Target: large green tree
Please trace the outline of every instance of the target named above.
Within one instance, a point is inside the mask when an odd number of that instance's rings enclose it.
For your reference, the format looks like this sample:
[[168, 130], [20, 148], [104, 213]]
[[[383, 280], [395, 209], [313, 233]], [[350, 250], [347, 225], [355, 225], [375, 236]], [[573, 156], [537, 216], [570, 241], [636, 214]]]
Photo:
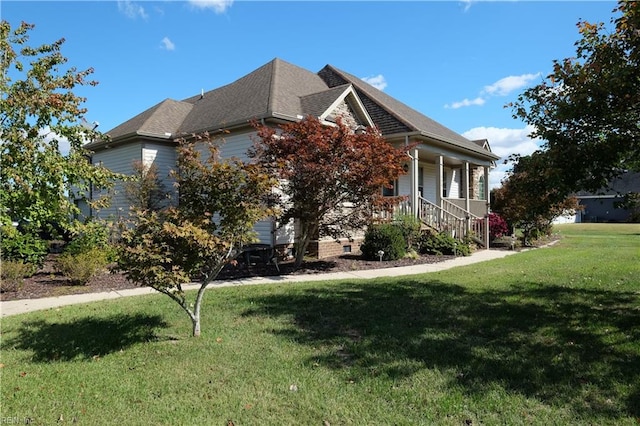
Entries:
[[65, 39], [36, 47], [29, 47], [29, 32], [35, 27], [24, 22], [15, 29], [4, 19], [0, 24], [0, 64], [1, 68], [0, 89], [0, 226], [17, 220], [27, 222], [38, 228], [51, 221], [65, 226], [78, 210], [71, 198], [86, 198], [88, 202], [95, 202], [89, 199], [90, 187], [109, 187], [116, 176], [104, 168], [93, 166], [88, 160], [90, 153], [83, 147], [84, 143], [99, 136], [96, 131], [81, 123], [86, 110], [82, 105], [86, 99], [75, 94], [73, 90], [80, 86], [98, 84], [88, 78], [93, 70], [78, 71], [75, 67], [66, 67], [67, 60], [60, 51]]
[[522, 230], [525, 245], [530, 244], [532, 239], [551, 230], [553, 220], [568, 211], [577, 209], [579, 206], [576, 198], [565, 194], [557, 183], [562, 179], [563, 172], [551, 166], [544, 152], [535, 152], [529, 156], [512, 156], [513, 166], [501, 186], [492, 191], [492, 210], [501, 215], [511, 227], [516, 227]]
[[[260, 164], [246, 164], [238, 160], [220, 160], [217, 143], [210, 141], [208, 134], [196, 137], [197, 142], [208, 145], [207, 157], [203, 159], [195, 144], [182, 139], [178, 152], [177, 168], [173, 173], [179, 193], [179, 202], [177, 206], [167, 206], [159, 210], [148, 209], [144, 203], [133, 207], [132, 221], [123, 233], [118, 267], [125, 272], [128, 279], [141, 285], [151, 287], [173, 299], [187, 314], [192, 321], [194, 337], [201, 334], [200, 315], [205, 290], [225, 265], [233, 260], [242, 246], [255, 240], [254, 224], [272, 213], [270, 206], [270, 197], [275, 181]], [[200, 281], [200, 287], [192, 301], [182, 286], [194, 280]]]
[[298, 122], [285, 124], [278, 129], [256, 123], [257, 135], [255, 155], [259, 162], [279, 177], [284, 196], [280, 200], [280, 223], [287, 223], [291, 220], [297, 220], [297, 246], [295, 264], [300, 267], [311, 239], [327, 236], [335, 237], [349, 236], [349, 232], [363, 227], [371, 221], [373, 211], [394, 200], [382, 197], [382, 187], [387, 186], [404, 173], [403, 166], [407, 159], [406, 149], [397, 149], [390, 145], [376, 128], [368, 128], [364, 131], [356, 133], [338, 118], [336, 125], [327, 125], [310, 116]]
[[556, 189], [567, 194], [579, 190], [596, 191], [607, 186], [612, 178], [629, 169], [637, 169], [640, 165], [640, 2], [630, 1], [620, 1], [614, 11], [611, 27], [582, 21], [577, 24], [581, 38], [575, 43], [576, 53], [574, 57], [554, 61], [553, 72], [540, 84], [525, 91], [513, 106], [514, 116], [535, 127], [532, 136], [541, 138], [545, 143], [541, 148], [551, 168], [563, 171], [554, 184]]

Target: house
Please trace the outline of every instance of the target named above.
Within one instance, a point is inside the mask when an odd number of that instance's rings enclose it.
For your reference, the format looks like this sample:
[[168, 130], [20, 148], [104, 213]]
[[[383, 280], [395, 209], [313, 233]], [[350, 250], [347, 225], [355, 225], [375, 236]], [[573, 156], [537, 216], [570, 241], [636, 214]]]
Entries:
[[[491, 152], [487, 141], [471, 141], [352, 75], [330, 65], [314, 73], [277, 58], [225, 86], [181, 100], [167, 99], [108, 131], [105, 140], [93, 142], [86, 147], [93, 151], [92, 162], [102, 164], [115, 172], [131, 173], [133, 160], [156, 165], [162, 176], [166, 176], [176, 161], [175, 139], [181, 135], [206, 131], [213, 132], [223, 129], [227, 132], [221, 150], [222, 157], [246, 158], [255, 130], [249, 125], [253, 118], [274, 126], [312, 115], [328, 123], [334, 122], [338, 116], [355, 129], [359, 126], [377, 126], [389, 143], [396, 145], [418, 144], [410, 151], [405, 169], [408, 173], [395, 182], [392, 189], [385, 189], [389, 195], [407, 195], [409, 201], [397, 208], [420, 217], [428, 225], [438, 229], [446, 229], [460, 237], [473, 230], [476, 237], [486, 242], [487, 224], [489, 171], [499, 157]], [[284, 246], [294, 243], [295, 226], [277, 228], [270, 218], [256, 224], [255, 228], [262, 243]], [[358, 241], [317, 240], [312, 248], [320, 258], [357, 248]], [[102, 217], [116, 217], [127, 213], [128, 205], [121, 191], [115, 191], [110, 208], [94, 213]]]
[[556, 219], [553, 223], [576, 223], [599, 222], [626, 222], [631, 221], [634, 211], [620, 207], [618, 204], [623, 201], [625, 195], [632, 193], [640, 194], [640, 172], [627, 171], [611, 181], [608, 188], [604, 188], [594, 193], [585, 191], [579, 191], [575, 195], [582, 209], [574, 212], [570, 212]]

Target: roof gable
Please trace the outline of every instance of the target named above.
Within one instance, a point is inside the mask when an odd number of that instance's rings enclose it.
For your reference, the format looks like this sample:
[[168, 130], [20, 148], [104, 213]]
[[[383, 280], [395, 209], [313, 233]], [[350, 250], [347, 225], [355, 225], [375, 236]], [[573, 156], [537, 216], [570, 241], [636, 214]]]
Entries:
[[372, 86], [355, 76], [340, 70], [330, 65], [326, 65], [318, 74], [331, 86], [348, 83], [353, 85], [375, 123], [385, 136], [403, 133], [418, 132], [428, 137], [448, 143], [461, 148], [485, 155], [490, 153], [491, 157], [499, 158], [459, 134], [428, 117]]
[[362, 102], [358, 97], [352, 85], [346, 84], [316, 93], [305, 96], [301, 98], [301, 104], [304, 115], [310, 115], [326, 121], [335, 122], [337, 116], [348, 116], [356, 125], [373, 126], [374, 124]]

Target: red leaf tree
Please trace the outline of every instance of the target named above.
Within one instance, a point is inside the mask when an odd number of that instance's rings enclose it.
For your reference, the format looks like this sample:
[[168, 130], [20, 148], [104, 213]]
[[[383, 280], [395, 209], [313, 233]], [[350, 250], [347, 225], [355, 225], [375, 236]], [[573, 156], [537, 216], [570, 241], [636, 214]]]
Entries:
[[336, 238], [350, 236], [353, 230], [360, 229], [370, 222], [373, 212], [391, 200], [382, 196], [382, 187], [387, 186], [404, 173], [403, 164], [407, 159], [406, 150], [393, 148], [376, 128], [367, 128], [362, 132], [355, 132], [338, 119], [336, 125], [324, 124], [314, 117], [307, 117], [301, 121], [282, 125], [277, 129], [254, 122], [257, 133], [253, 155], [257, 161], [268, 168], [280, 179], [283, 196], [279, 201], [280, 214], [279, 221], [284, 224], [293, 219], [297, 221], [296, 267], [300, 266], [311, 240], [325, 236]]

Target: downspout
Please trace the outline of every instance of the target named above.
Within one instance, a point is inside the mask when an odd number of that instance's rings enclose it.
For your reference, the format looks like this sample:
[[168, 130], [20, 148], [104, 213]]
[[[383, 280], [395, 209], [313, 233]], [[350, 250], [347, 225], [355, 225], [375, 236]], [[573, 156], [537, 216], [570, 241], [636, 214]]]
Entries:
[[[418, 205], [418, 184], [417, 180], [418, 160], [418, 154], [417, 149], [413, 149], [413, 156], [409, 151], [407, 154], [411, 160], [410, 165], [409, 171], [410, 175], [410, 204], [411, 212], [412, 216], [417, 217], [419, 212]], [[409, 147], [409, 137], [407, 134], [405, 137], [405, 147]]]
[[485, 183], [484, 188], [486, 204], [485, 227], [485, 248], [488, 249], [490, 248], [490, 244], [489, 240], [490, 236], [489, 222], [490, 206], [490, 202], [489, 179], [489, 167], [485, 166], [484, 169], [484, 175]]

